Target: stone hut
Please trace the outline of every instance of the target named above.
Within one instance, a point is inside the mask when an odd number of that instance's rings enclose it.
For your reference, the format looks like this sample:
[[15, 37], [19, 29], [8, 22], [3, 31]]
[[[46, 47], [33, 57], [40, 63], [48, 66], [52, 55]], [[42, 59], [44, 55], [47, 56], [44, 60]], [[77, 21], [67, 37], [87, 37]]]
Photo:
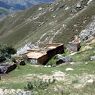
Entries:
[[45, 64], [48, 58], [48, 56], [46, 52], [42, 51], [33, 51], [35, 50], [31, 51], [33, 50], [29, 51], [26, 55], [32, 64], [43, 64], [41, 65]]
[[47, 44], [46, 47], [45, 47], [41, 49], [33, 49], [35, 50], [31, 49], [33, 50], [28, 50], [28, 52], [26, 54], [27, 58], [32, 62], [30, 63], [36, 64], [40, 64], [45, 65], [51, 58], [57, 54], [65, 53], [64, 52], [64, 48], [63, 44], [55, 43], [51, 44]]
[[47, 53], [49, 57], [50, 58], [51, 58], [57, 54], [61, 54], [64, 53], [64, 45], [59, 43], [54, 43], [52, 44], [47, 44]]

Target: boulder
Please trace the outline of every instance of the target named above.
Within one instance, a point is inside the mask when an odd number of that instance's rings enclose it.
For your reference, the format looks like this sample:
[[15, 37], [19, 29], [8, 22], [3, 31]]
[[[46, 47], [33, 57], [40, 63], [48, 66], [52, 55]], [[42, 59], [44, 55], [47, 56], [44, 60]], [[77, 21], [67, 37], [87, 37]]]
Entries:
[[60, 56], [57, 60], [56, 64], [58, 65], [64, 63], [68, 62], [72, 62], [72, 58], [70, 56], [66, 56], [64, 57]]
[[91, 56], [90, 59], [91, 61], [95, 61], [95, 56]]
[[14, 70], [17, 66], [16, 64], [10, 64], [12, 65], [8, 64], [1, 64], [0, 67], [0, 74], [5, 74], [10, 72]]
[[80, 47], [80, 43], [69, 42], [67, 46], [67, 49], [70, 51], [76, 52], [80, 50], [81, 46]]
[[26, 65], [25, 61], [21, 61], [20, 64], [22, 66]]
[[11, 64], [13, 65], [9, 65], [7, 68], [7, 71], [4, 73], [8, 73], [14, 70], [15, 68], [16, 70], [17, 65], [15, 64]]
[[95, 37], [95, 17], [91, 18], [94, 20], [92, 22], [88, 24], [86, 28], [80, 32], [79, 36], [81, 41], [86, 41], [93, 37]]
[[7, 70], [7, 67], [5, 66], [0, 66], [0, 74], [4, 74]]
[[66, 71], [73, 71], [75, 69], [71, 68], [66, 68]]

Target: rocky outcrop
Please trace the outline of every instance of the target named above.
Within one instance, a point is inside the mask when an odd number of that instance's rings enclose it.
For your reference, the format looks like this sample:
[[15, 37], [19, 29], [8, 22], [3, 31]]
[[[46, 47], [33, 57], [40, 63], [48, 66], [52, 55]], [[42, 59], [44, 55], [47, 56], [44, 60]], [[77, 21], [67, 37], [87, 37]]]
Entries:
[[77, 43], [69, 42], [67, 46], [67, 49], [70, 51], [76, 52], [80, 50], [81, 46], [80, 47], [80, 43]]
[[90, 59], [91, 61], [95, 61], [95, 56], [91, 56]]
[[56, 56], [56, 60], [57, 58], [56, 65], [58, 65], [64, 63], [71, 62], [74, 60], [69, 56], [65, 56], [65, 57], [59, 54], [57, 55]]
[[18, 90], [12, 89], [0, 89], [0, 95], [33, 95], [32, 92], [33, 91], [25, 91], [21, 89], [16, 89]]
[[14, 70], [17, 66], [16, 64], [1, 64], [0, 67], [0, 74], [6, 74]]
[[80, 36], [79, 34], [81, 41], [85, 41], [90, 39], [91, 38], [95, 37], [95, 17], [91, 18], [93, 19], [93, 21], [89, 23], [85, 29], [81, 31]]

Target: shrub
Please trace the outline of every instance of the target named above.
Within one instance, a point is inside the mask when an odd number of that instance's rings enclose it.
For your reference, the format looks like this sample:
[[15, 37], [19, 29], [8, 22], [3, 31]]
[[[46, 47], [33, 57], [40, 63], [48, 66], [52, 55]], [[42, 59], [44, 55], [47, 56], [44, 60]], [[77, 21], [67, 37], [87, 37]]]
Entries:
[[49, 65], [53, 67], [56, 66], [56, 61], [58, 60], [55, 59], [55, 55], [52, 59], [50, 59], [46, 65]]
[[32, 82], [28, 82], [26, 86], [27, 87], [23, 87], [27, 90], [34, 90], [32, 91], [44, 90], [48, 88], [50, 84], [54, 84], [55, 83], [55, 79], [52, 80], [54, 81], [49, 81], [51, 80], [47, 81], [49, 82], [43, 81], [39, 79], [40, 80], [36, 80]]
[[8, 46], [5, 44], [0, 44], [0, 62], [1, 62], [8, 58], [10, 59], [12, 54], [15, 54], [16, 53], [16, 49], [12, 48], [14, 47]]
[[6, 58], [4, 56], [0, 55], [0, 62], [2, 62], [6, 60]]

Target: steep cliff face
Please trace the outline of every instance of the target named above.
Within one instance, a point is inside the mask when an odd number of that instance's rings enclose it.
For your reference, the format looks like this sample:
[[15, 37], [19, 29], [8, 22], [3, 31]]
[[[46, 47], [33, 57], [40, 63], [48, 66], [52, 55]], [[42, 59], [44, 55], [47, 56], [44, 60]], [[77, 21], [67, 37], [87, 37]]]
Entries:
[[6, 43], [12, 45], [14, 45], [18, 47], [30, 42], [38, 44], [43, 44], [55, 42], [61, 42], [66, 43], [71, 40], [72, 40], [72, 38], [75, 34], [79, 34], [89, 23], [93, 21], [93, 16], [95, 16], [95, 1], [93, 0], [56, 0], [56, 1], [50, 4], [43, 4], [37, 5], [24, 11], [17, 13], [12, 14], [10, 15], [2, 21], [0, 23], [0, 42]]

